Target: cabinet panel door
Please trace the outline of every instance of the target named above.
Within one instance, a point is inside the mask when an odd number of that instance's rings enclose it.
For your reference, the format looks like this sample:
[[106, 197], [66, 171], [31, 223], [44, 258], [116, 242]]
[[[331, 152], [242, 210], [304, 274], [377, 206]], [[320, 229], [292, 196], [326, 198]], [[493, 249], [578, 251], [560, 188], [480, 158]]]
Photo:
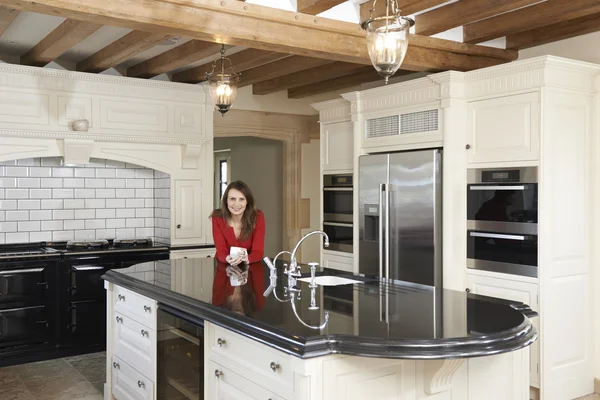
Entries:
[[150, 380], [118, 357], [114, 356], [113, 358], [112, 371], [112, 393], [115, 399], [120, 400], [150, 400], [154, 399], [154, 382]]
[[175, 239], [196, 238], [203, 238], [202, 200], [203, 189], [202, 186], [202, 181], [198, 180], [175, 180]]
[[150, 329], [128, 317], [118, 313], [114, 313], [116, 322], [114, 325], [114, 333], [113, 337], [114, 343], [114, 353], [129, 364], [133, 366], [143, 374], [149, 377], [154, 378], [156, 374], [155, 370], [156, 360], [156, 332]]
[[[538, 285], [536, 284], [482, 276], [468, 274], [468, 287], [472, 293], [492, 297], [522, 302], [530, 306], [533, 310], [538, 311]], [[539, 387], [539, 345], [540, 339], [538, 338], [530, 347], [530, 381], [532, 386]], [[531, 319], [539, 335], [539, 317]]]
[[471, 163], [539, 160], [539, 99], [538, 93], [527, 93], [478, 101], [469, 103], [467, 113], [467, 135], [469, 148], [468, 152], [468, 162]]
[[[274, 400], [282, 400], [285, 399], [243, 377], [213, 361], [208, 361], [207, 373], [208, 379], [208, 399], [213, 400], [263, 400], [267, 399]], [[246, 376], [251, 378], [251, 375]]]
[[341, 122], [323, 125], [323, 172], [341, 170], [351, 170], [353, 167], [354, 148], [353, 125], [351, 122]]

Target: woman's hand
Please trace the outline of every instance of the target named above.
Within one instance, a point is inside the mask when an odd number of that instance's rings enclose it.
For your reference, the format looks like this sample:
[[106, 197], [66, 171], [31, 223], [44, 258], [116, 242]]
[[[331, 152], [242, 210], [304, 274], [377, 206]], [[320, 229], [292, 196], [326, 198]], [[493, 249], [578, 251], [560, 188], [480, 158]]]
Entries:
[[239, 282], [242, 285], [246, 283], [247, 283], [248, 275], [248, 271], [242, 271], [239, 267], [235, 266], [229, 266], [226, 268], [226, 272], [227, 276], [236, 278]]
[[[243, 260], [244, 255], [239, 255], [235, 257], [233, 257], [230, 255], [229, 254], [226, 258], [226, 262], [230, 265], [232, 266], [236, 266], [240, 264]], [[246, 256], [245, 256], [246, 258], [248, 257]]]

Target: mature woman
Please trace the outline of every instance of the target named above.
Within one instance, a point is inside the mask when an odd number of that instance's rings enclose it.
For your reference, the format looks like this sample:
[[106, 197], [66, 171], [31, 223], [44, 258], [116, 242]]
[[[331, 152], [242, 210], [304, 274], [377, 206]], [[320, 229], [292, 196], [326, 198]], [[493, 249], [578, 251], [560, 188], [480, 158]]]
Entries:
[[[253, 263], [261, 261], [264, 255], [265, 222], [263, 213], [255, 208], [254, 198], [248, 186], [240, 181], [234, 181], [228, 185], [222, 198], [220, 208], [213, 211], [211, 215], [214, 241], [216, 249], [216, 258], [220, 262], [236, 266], [241, 263]], [[231, 247], [240, 247], [246, 249], [244, 254], [232, 257], [230, 253]]]

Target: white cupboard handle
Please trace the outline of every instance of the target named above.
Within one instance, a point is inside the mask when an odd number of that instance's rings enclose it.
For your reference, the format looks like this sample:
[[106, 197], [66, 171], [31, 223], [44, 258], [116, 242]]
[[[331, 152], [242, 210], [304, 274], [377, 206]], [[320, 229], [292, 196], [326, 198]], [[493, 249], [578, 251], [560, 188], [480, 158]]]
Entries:
[[226, 340], [221, 338], [218, 338], [217, 341], [218, 347], [222, 347], [226, 344]]

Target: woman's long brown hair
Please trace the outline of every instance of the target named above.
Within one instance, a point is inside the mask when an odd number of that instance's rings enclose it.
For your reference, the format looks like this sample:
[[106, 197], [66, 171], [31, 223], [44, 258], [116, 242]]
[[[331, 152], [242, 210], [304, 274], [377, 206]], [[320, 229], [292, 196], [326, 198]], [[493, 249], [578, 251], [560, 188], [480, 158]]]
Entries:
[[210, 217], [219, 217], [224, 218], [226, 222], [231, 221], [231, 214], [228, 208], [227, 201], [230, 189], [235, 189], [241, 192], [248, 202], [242, 216], [242, 227], [239, 240], [245, 240], [250, 237], [255, 227], [258, 214], [258, 212], [255, 206], [255, 200], [248, 186], [244, 182], [237, 180], [239, 181], [234, 181], [229, 184], [226, 189], [221, 200], [220, 208], [214, 210]]

